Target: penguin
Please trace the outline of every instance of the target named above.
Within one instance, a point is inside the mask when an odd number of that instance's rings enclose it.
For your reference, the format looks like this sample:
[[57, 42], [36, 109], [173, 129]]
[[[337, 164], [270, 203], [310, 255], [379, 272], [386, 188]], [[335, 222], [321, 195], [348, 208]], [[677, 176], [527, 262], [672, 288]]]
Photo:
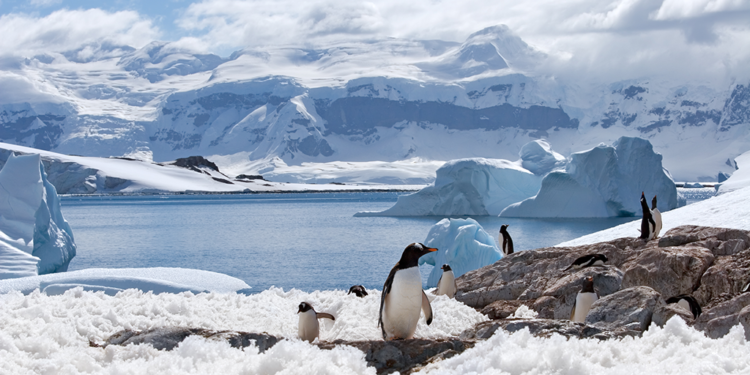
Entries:
[[350, 288], [348, 293], [346, 294], [350, 294], [354, 293], [357, 297], [363, 298], [368, 295], [368, 294], [364, 286], [360, 285], [355, 285]]
[[378, 325], [381, 329], [384, 340], [405, 339], [412, 339], [420, 316], [420, 308], [424, 312], [427, 325], [431, 324], [433, 315], [430, 303], [422, 288], [421, 277], [418, 266], [418, 258], [430, 252], [436, 252], [437, 248], [430, 248], [420, 243], [412, 243], [405, 248], [400, 259], [391, 270], [384, 284], [381, 296]]
[[750, 282], [748, 282], [748, 284], [747, 282], [743, 288], [740, 293], [745, 293], [749, 291], [750, 291]]
[[685, 294], [672, 297], [666, 300], [666, 304], [676, 304], [687, 311], [692, 313], [695, 320], [701, 315], [702, 311], [701, 307], [697, 301], [693, 296]]
[[317, 313], [312, 306], [312, 305], [306, 302], [301, 302], [298, 309], [299, 319], [298, 335], [303, 341], [313, 342], [319, 335], [319, 326], [318, 319], [325, 318], [335, 321], [335, 317], [328, 313]]
[[593, 303], [600, 298], [594, 289], [594, 282], [592, 276], [587, 276], [583, 280], [582, 290], [577, 295], [571, 313], [570, 320], [574, 322], [585, 322], [586, 317]]
[[457, 290], [457, 286], [455, 280], [454, 274], [451, 268], [448, 264], [444, 264], [441, 268], [443, 272], [438, 282], [437, 287], [435, 294], [438, 295], [446, 295], [450, 298], [454, 297]]
[[654, 233], [655, 223], [654, 221], [647, 203], [643, 191], [640, 200], [641, 206], [643, 214], [641, 224], [641, 233], [640, 238], [648, 241], [654, 238]]
[[653, 238], [658, 238], [659, 235], [662, 228], [662, 223], [661, 214], [657, 207], [657, 196], [655, 195], [652, 200], [652, 204], [650, 212], [653, 219], [655, 223]]
[[580, 269], [592, 266], [603, 266], [606, 261], [608, 260], [606, 256], [602, 254], [588, 254], [578, 258], [568, 267], [563, 271], [567, 271], [571, 269]]
[[504, 256], [510, 255], [514, 252], [513, 243], [511, 237], [507, 231], [507, 227], [510, 226], [506, 224], [501, 226], [500, 233], [498, 239], [502, 249]]

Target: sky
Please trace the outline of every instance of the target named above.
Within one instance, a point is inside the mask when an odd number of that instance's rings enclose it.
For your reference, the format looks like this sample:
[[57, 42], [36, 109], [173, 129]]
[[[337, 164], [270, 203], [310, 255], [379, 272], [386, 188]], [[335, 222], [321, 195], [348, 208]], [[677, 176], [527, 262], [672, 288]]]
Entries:
[[531, 0], [521, 1], [499, 0], [388, 0], [374, 1], [352, 0], [164, 0], [117, 0], [106, 2], [87, 0], [0, 0], [0, 56], [9, 54], [30, 56], [43, 51], [63, 52], [88, 43], [105, 41], [139, 47], [155, 40], [170, 41], [184, 48], [227, 56], [238, 49], [288, 45], [314, 47], [336, 42], [387, 38], [438, 39], [462, 42], [472, 33], [489, 26], [504, 24], [531, 46], [555, 58], [556, 69], [607, 74], [618, 73], [625, 76], [660, 74], [687, 77], [698, 74], [729, 79], [744, 74], [750, 64], [750, 0]]

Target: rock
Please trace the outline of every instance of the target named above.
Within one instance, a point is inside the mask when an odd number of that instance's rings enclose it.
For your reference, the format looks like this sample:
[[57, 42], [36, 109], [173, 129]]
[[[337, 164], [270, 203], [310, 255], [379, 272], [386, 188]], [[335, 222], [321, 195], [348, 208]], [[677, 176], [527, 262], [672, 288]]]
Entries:
[[623, 265], [624, 274], [622, 282], [622, 288], [628, 288], [638, 286], [648, 286], [665, 296], [669, 297], [681, 294], [691, 294], [698, 286], [702, 275], [714, 261], [714, 255], [705, 248], [696, 246], [685, 246], [683, 247], [657, 247], [644, 249], [640, 254]]
[[742, 324], [745, 330], [745, 338], [750, 341], [750, 293], [744, 293], [704, 311], [702, 315], [695, 321], [695, 328], [705, 332], [708, 337], [713, 338], [718, 338], [722, 337], [728, 333], [732, 327], [738, 324]]
[[506, 318], [514, 313], [521, 305], [528, 304], [529, 301], [513, 300], [498, 300], [484, 307], [480, 312], [485, 315], [491, 319], [502, 319]]
[[665, 303], [659, 293], [651, 288], [643, 286], [636, 287], [625, 289], [600, 299], [594, 303], [586, 318], [585, 323], [596, 327], [615, 331], [623, 327], [639, 331], [645, 331], [652, 323], [654, 311], [665, 307]]
[[691, 324], [695, 321], [694, 320], [692, 313], [680, 307], [675, 304], [666, 304], [663, 306], [658, 306], [654, 311], [652, 317], [652, 322], [658, 326], [663, 327], [669, 319], [670, 319], [674, 316], [678, 316], [683, 319], [686, 323]]
[[[750, 280], [750, 252], [744, 251], [735, 255], [729, 256], [719, 256], [712, 266], [708, 268], [701, 278], [700, 285], [693, 294], [701, 305], [709, 308], [719, 303], [730, 299], [740, 293], [742, 289]], [[724, 243], [730, 243], [731, 240]]]
[[482, 340], [490, 338], [499, 328], [509, 332], [516, 332], [526, 328], [533, 336], [549, 338], [554, 334], [558, 334], [570, 338], [595, 338], [603, 340], [614, 338], [619, 338], [625, 336], [637, 336], [640, 332], [629, 330], [610, 331], [582, 323], [572, 322], [568, 320], [540, 319], [509, 319], [505, 320], [497, 320], [481, 322], [474, 327], [463, 332], [460, 337], [463, 340]]
[[171, 164], [198, 172], [201, 172], [200, 168], [207, 168], [216, 172], [220, 172], [218, 166], [214, 163], [208, 160], [201, 156], [191, 156], [186, 158], [178, 158]]
[[263, 334], [226, 331], [215, 331], [198, 328], [176, 327], [160, 327], [144, 331], [123, 330], [114, 334], [105, 340], [105, 344], [101, 345], [92, 343], [92, 346], [105, 347], [109, 345], [116, 345], [125, 346], [131, 344], [139, 344], [146, 343], [152, 345], [155, 349], [170, 351], [180, 344], [184, 339], [190, 336], [196, 335], [208, 338], [228, 341], [232, 347], [239, 348], [243, 348], [251, 345], [256, 345], [261, 353], [273, 346], [280, 340], [277, 337], [263, 333]]
[[543, 312], [544, 309], [552, 309], [551, 317], [554, 319], [569, 319], [571, 311], [577, 295], [581, 288], [581, 280], [588, 276], [593, 276], [594, 280], [594, 288], [601, 298], [602, 297], [619, 291], [623, 277], [623, 272], [613, 266], [595, 267], [597, 266], [582, 269], [572, 274], [567, 275], [561, 278], [543, 292], [543, 296], [554, 297], [550, 300], [546, 299], [542, 302], [537, 301], [534, 306], [534, 310], [545, 316], [550, 316], [549, 312]]

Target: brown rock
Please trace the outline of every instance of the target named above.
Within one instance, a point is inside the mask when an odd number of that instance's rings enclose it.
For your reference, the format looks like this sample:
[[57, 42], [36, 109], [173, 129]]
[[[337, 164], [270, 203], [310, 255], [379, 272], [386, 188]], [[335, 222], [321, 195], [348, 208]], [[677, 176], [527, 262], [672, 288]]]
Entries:
[[750, 340], [750, 316], [750, 293], [746, 293], [737, 296], [727, 301], [720, 303], [713, 307], [704, 311], [702, 315], [695, 321], [695, 328], [705, 332], [708, 337], [714, 338], [718, 338], [727, 334], [732, 327], [738, 324], [742, 324], [745, 329], [746, 339]]
[[648, 286], [665, 296], [673, 296], [681, 294], [691, 294], [698, 286], [702, 275], [714, 261], [714, 255], [705, 248], [696, 246], [686, 246], [682, 247], [663, 247], [646, 248], [636, 257], [627, 261], [623, 267], [624, 274], [622, 282], [622, 288], [628, 288], [638, 286]]
[[498, 300], [484, 307], [480, 312], [485, 315], [491, 319], [502, 319], [506, 318], [514, 313], [520, 306], [524, 304], [531, 305], [530, 301], [512, 300]]
[[700, 285], [694, 293], [694, 295], [701, 305], [708, 308], [732, 298], [741, 292], [742, 288], [750, 281], [750, 251], [743, 251], [739, 253], [731, 256], [721, 256], [717, 258], [712, 266], [711, 265], [701, 277]]
[[615, 330], [623, 328], [639, 331], [646, 331], [652, 322], [654, 311], [665, 307], [665, 303], [659, 293], [650, 287], [641, 286], [625, 289], [600, 299], [594, 303], [586, 318], [585, 323], [600, 328], [611, 330]]
[[[582, 286], [582, 280], [586, 277], [591, 275], [594, 279], [594, 288], [600, 297], [608, 295], [617, 292], [620, 288], [623, 277], [623, 272], [612, 266], [604, 266], [602, 267], [590, 267], [582, 269], [572, 274], [564, 276], [543, 292], [543, 297], [554, 297], [551, 299], [546, 299], [534, 305], [533, 308], [542, 315], [554, 319], [569, 319], [576, 297]], [[546, 311], [542, 312], [542, 309], [551, 309], [551, 315]]]

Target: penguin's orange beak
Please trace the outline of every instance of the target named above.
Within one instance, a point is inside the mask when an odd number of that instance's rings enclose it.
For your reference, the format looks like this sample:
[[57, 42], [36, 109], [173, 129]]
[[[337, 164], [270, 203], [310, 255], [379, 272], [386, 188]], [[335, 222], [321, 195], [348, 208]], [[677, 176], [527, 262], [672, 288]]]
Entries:
[[425, 249], [429, 252], [434, 252], [439, 250], [436, 248], [427, 248]]

